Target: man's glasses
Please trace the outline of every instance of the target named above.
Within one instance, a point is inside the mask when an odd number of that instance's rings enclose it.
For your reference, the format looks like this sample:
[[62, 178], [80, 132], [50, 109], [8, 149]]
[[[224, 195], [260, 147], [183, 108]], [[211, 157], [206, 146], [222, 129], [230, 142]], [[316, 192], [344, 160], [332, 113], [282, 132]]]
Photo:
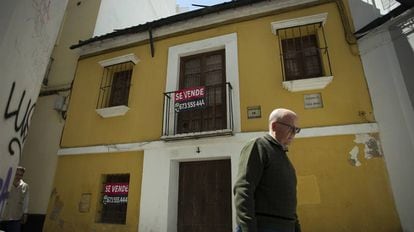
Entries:
[[275, 122], [285, 126], [289, 127], [293, 133], [294, 132], [296, 134], [298, 134], [301, 130], [301, 128], [290, 125], [282, 122], [277, 121]]

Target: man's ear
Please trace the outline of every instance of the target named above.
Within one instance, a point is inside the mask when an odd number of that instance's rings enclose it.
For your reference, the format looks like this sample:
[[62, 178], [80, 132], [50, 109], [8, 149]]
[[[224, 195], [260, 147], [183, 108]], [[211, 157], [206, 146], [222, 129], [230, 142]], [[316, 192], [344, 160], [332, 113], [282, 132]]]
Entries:
[[276, 131], [276, 125], [277, 123], [275, 121], [271, 123], [271, 125], [272, 131]]

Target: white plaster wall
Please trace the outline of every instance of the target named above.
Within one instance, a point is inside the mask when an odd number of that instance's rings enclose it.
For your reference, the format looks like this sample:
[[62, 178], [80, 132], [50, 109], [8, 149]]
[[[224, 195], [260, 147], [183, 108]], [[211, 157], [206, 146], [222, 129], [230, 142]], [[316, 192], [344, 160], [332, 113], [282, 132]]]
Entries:
[[2, 44], [3, 40], [3, 39], [5, 36], [9, 26], [10, 26], [10, 22], [12, 18], [13, 17], [11, 17], [17, 6], [17, 1], [6, 0], [8, 1], [2, 1], [2, 6], [0, 9], [0, 44]]
[[0, 206], [1, 209], [5, 194], [10, 184], [6, 182], [14, 176], [15, 168], [20, 161], [20, 154], [26, 138], [30, 120], [39, 91], [46, 67], [55, 42], [64, 13], [67, 2], [67, 0], [52, 1], [48, 0], [24, 1], [7, 0], [2, 2], [2, 7], [0, 7], [0, 14], [2, 17], [0, 23], [1, 30], [0, 59], [1, 80], [0, 91], [0, 115], [2, 115], [0, 122]]
[[[30, 195], [29, 212], [37, 214], [46, 214], [49, 199], [53, 186], [53, 182], [57, 161], [57, 152], [59, 148], [61, 133], [64, 122], [59, 113], [53, 107], [59, 95], [51, 95], [49, 96], [43, 96], [38, 98], [31, 122], [31, 126], [22, 155], [21, 164], [26, 167], [27, 173], [25, 179], [30, 185]], [[79, 39], [84, 39], [92, 36], [97, 14], [99, 9], [100, 1], [88, 1], [70, 0], [67, 4], [64, 18], [51, 56], [54, 60], [50, 68], [47, 86], [43, 86], [42, 91], [45, 91], [69, 88], [75, 73], [78, 57], [75, 51], [69, 49], [70, 46], [77, 43]], [[60, 91], [59, 96], [69, 96], [70, 91]]]
[[395, 0], [348, 0], [349, 5], [353, 19], [354, 26], [356, 31], [360, 29], [372, 21], [381, 16], [387, 13], [399, 5]]
[[176, 13], [176, 0], [159, 0], [155, 1], [149, 0], [122, 0], [122, 2], [115, 0], [101, 0], [101, 4], [94, 32], [94, 37], [112, 32], [117, 29], [123, 29], [129, 27], [134, 26], [172, 15]]
[[391, 37], [393, 41], [395, 50], [397, 55], [399, 64], [410, 99], [412, 105], [414, 106], [414, 67], [413, 63], [414, 57], [414, 8], [407, 11], [405, 17], [394, 23], [390, 30]]
[[404, 231], [414, 231], [414, 187], [412, 179], [414, 175], [414, 113], [404, 81], [392, 41], [390, 35], [385, 29], [381, 31], [377, 31], [363, 38], [360, 42], [360, 46], [361, 56], [372, 100], [375, 116], [379, 125], [381, 142], [383, 146], [384, 154], [397, 209], [401, 222]]
[[29, 134], [30, 139], [28, 139], [23, 149], [24, 155], [22, 158], [21, 163], [26, 169], [25, 181], [30, 185], [30, 194], [29, 209], [31, 214], [46, 214], [49, 198], [51, 193], [58, 156], [56, 154], [59, 148], [61, 132], [64, 124], [64, 121], [58, 112], [53, 109], [57, 95], [53, 95], [39, 98], [38, 97], [37, 106], [32, 118], [32, 123]]

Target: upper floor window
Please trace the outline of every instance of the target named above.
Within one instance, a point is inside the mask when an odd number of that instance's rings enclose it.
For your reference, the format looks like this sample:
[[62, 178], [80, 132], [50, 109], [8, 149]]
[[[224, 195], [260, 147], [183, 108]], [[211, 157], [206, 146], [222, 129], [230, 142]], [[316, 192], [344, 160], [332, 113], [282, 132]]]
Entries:
[[228, 135], [240, 131], [240, 109], [238, 79], [237, 33], [230, 34], [199, 40], [177, 45], [169, 48], [166, 84], [166, 90], [164, 93], [164, 101], [163, 128], [161, 140], [172, 140], [222, 135]]
[[[297, 37], [290, 38], [285, 34], [289, 34], [288, 33], [287, 29], [282, 31], [278, 31], [279, 35], [281, 38], [282, 51], [281, 56], [283, 64], [284, 74], [285, 80], [294, 80], [310, 78], [316, 77], [320, 77], [323, 75], [322, 68], [320, 48], [318, 44], [317, 38], [314, 33], [309, 34], [309, 30], [306, 30], [306, 34], [301, 33], [302, 27], [290, 29], [293, 30], [292, 35], [297, 29], [299, 36]], [[317, 25], [311, 25], [312, 29]], [[285, 35], [280, 35], [281, 32]], [[307, 29], [308, 26], [304, 27]]]
[[327, 42], [323, 26], [326, 20], [327, 14], [315, 15], [275, 22], [271, 24], [273, 33], [277, 35], [279, 42], [280, 57], [283, 79], [283, 86], [290, 91], [297, 91], [317, 89], [323, 88], [332, 81], [332, 74], [330, 61]]
[[180, 135], [182, 133], [210, 131], [225, 129], [227, 125], [226, 104], [226, 82], [225, 71], [224, 50], [198, 54], [181, 58], [180, 83], [179, 89], [185, 89], [200, 86], [205, 86], [206, 106], [202, 109], [183, 111], [178, 113], [177, 131]]
[[129, 92], [131, 80], [133, 66], [133, 62], [128, 62], [109, 66], [104, 68], [103, 76], [101, 80], [99, 97], [98, 104], [97, 108], [103, 108], [123, 105], [127, 106], [128, 104]]
[[125, 114], [128, 110], [129, 95], [131, 84], [134, 65], [139, 61], [134, 54], [130, 54], [118, 57], [117, 57], [99, 62], [99, 63], [103, 68], [103, 73], [100, 84], [99, 95], [97, 105], [97, 113], [104, 117], [104, 118], [117, 116]]

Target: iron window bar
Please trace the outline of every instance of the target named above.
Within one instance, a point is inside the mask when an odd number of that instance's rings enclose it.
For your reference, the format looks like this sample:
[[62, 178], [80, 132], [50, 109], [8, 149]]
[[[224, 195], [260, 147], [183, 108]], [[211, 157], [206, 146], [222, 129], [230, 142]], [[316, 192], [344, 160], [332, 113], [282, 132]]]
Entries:
[[[283, 81], [289, 81], [287, 72], [286, 61], [288, 56], [293, 54], [304, 53], [307, 51], [311, 51], [315, 48], [317, 50], [319, 66], [315, 65], [311, 68], [321, 68], [321, 75], [332, 75], [332, 71], [328, 48], [325, 32], [321, 22], [317, 23], [313, 23], [279, 29], [277, 31], [279, 46], [279, 52]], [[307, 73], [302, 68], [301, 72], [298, 79], [304, 79], [308, 78], [319, 77], [319, 76], [308, 75], [310, 76], [302, 75]], [[304, 44], [306, 41], [308, 46], [311, 42], [311, 36], [316, 36], [315, 47], [310, 47], [304, 48]], [[294, 48], [287, 53], [283, 48], [283, 44], [288, 44], [285, 46], [290, 46]], [[306, 61], [304, 61], [306, 57], [303, 55], [300, 65], [303, 67], [306, 65]], [[297, 64], [299, 63], [296, 55], [292, 60]]]
[[[187, 132], [178, 133], [177, 127], [178, 121], [177, 122], [178, 117], [178, 113], [174, 111], [173, 97], [175, 93], [179, 91], [179, 90], [176, 91], [164, 92], [164, 101], [163, 106], [164, 110], [163, 121], [162, 136], [169, 136], [186, 133]], [[222, 88], [216, 86], [224, 86], [225, 93], [226, 95], [224, 99], [226, 99], [226, 107], [225, 111], [226, 113], [226, 117], [225, 122], [226, 124], [224, 129], [228, 129], [233, 131], [234, 127], [233, 105], [232, 104], [233, 87], [228, 81], [224, 85], [222, 84], [211, 86], [217, 88]], [[206, 105], [209, 105], [208, 98], [210, 97], [206, 95]], [[205, 132], [201, 126], [200, 130], [195, 132]], [[171, 123], [173, 123], [173, 127], [171, 131]], [[192, 131], [188, 133], [193, 133]]]
[[[127, 105], [128, 101], [129, 90], [131, 85], [132, 72], [134, 63], [130, 61], [122, 63], [116, 64], [104, 67], [99, 89], [99, 94], [96, 108], [99, 109], [108, 107], [117, 105], [111, 104], [112, 101], [113, 104], [117, 101], [113, 99], [115, 93], [119, 95], [117, 96], [123, 99], [119, 100]], [[114, 79], [119, 77], [124, 78], [124, 83], [118, 83], [123, 87], [116, 90], [114, 88]]]

